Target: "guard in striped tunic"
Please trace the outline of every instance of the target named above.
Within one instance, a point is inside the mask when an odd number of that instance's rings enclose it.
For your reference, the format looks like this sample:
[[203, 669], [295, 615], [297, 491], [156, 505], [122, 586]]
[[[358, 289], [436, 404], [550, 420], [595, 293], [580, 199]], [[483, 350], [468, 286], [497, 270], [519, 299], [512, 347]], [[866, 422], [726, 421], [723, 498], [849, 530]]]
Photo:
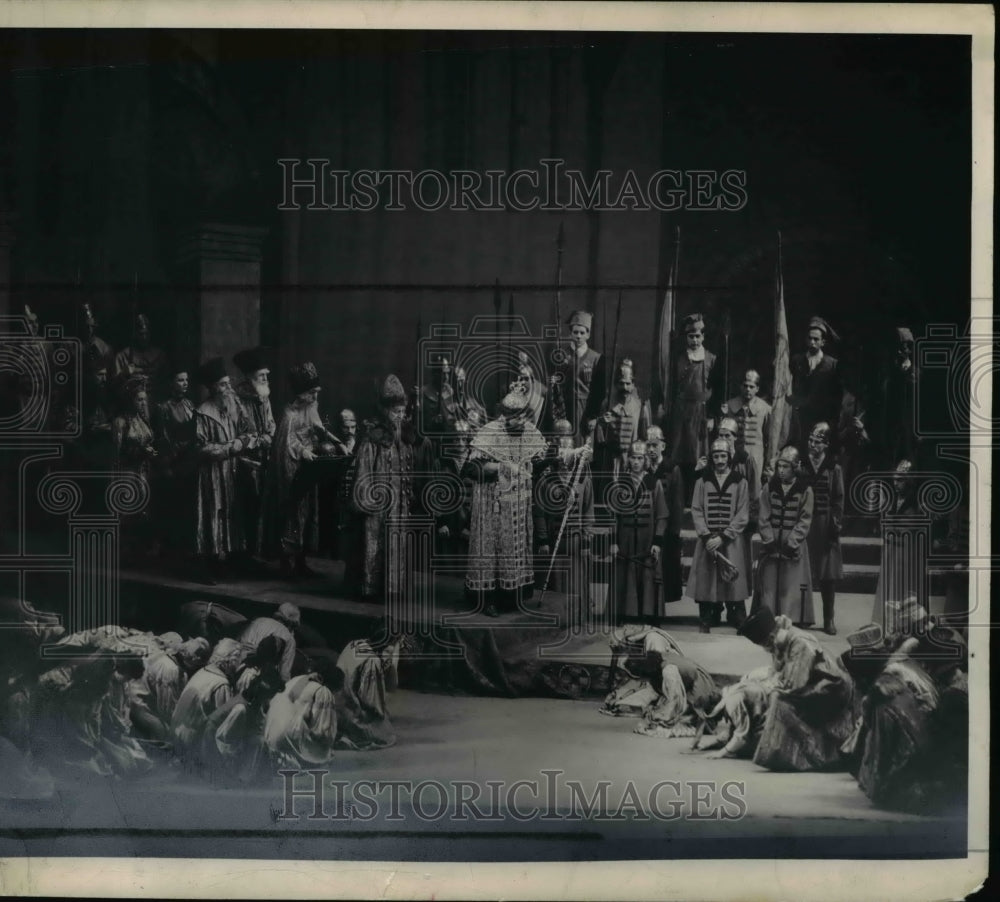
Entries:
[[616, 516], [616, 534], [610, 550], [615, 562], [616, 610], [619, 618], [640, 619], [645, 623], [660, 619], [661, 611], [657, 610], [662, 589], [661, 582], [660, 557], [668, 516], [662, 485], [653, 473], [647, 471], [646, 442], [632, 442], [628, 458], [628, 472], [620, 475], [607, 492], [608, 504]]
[[756, 370], [751, 369], [745, 373], [740, 396], [728, 400], [723, 407], [723, 415], [732, 417], [736, 420], [738, 428], [737, 445], [753, 459], [762, 482], [766, 482], [772, 474], [773, 470], [772, 452], [769, 433], [772, 409], [770, 405], [758, 396], [760, 385], [760, 376]]
[[822, 422], [815, 425], [808, 439], [808, 454], [802, 466], [802, 477], [812, 487], [814, 494], [813, 518], [807, 540], [813, 583], [819, 585], [823, 607], [824, 632], [836, 636], [834, 613], [837, 581], [843, 577], [843, 568], [840, 538], [844, 512], [844, 482], [842, 468], [829, 452], [831, 430], [829, 424]]
[[745, 618], [745, 599], [749, 593], [746, 569], [745, 530], [749, 520], [749, 493], [747, 481], [732, 469], [732, 453], [729, 443], [723, 439], [716, 439], [711, 446], [711, 473], [703, 472], [695, 483], [691, 508], [697, 537], [686, 594], [699, 604], [701, 632], [708, 633], [721, 614], [722, 603], [726, 605], [728, 623], [738, 628]]
[[755, 600], [755, 609], [762, 603], [772, 608], [774, 613], [787, 615], [800, 625], [812, 625], [814, 621], [809, 551], [806, 539], [812, 523], [814, 502], [812, 488], [797, 474], [798, 450], [788, 445], [777, 458], [775, 474], [760, 495], [760, 534], [762, 542], [760, 568], [761, 593]]

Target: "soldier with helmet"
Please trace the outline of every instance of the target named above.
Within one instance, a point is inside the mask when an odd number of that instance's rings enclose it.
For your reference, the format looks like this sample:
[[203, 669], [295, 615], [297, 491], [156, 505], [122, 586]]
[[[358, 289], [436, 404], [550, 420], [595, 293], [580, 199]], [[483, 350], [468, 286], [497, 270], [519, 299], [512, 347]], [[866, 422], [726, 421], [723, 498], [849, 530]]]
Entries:
[[115, 354], [114, 349], [97, 334], [97, 320], [90, 303], [83, 303], [81, 308], [84, 330], [83, 340], [85, 363], [89, 372], [93, 373], [100, 369], [105, 369], [112, 365]]
[[616, 534], [610, 550], [615, 560], [616, 609], [619, 618], [636, 619], [649, 623], [659, 619], [660, 613], [658, 609], [661, 593], [660, 555], [668, 517], [668, 510], [661, 483], [647, 468], [647, 447], [645, 441], [633, 441], [628, 451], [627, 468], [620, 474], [607, 495], [609, 506], [616, 515]]
[[824, 632], [836, 636], [834, 613], [837, 581], [843, 577], [843, 568], [840, 539], [844, 513], [844, 481], [841, 466], [830, 452], [831, 428], [827, 422], [819, 422], [813, 428], [808, 439], [808, 453], [802, 463], [801, 473], [803, 478], [812, 488], [814, 495], [813, 517], [807, 540], [813, 584], [819, 586], [823, 607]]
[[132, 375], [141, 375], [146, 377], [151, 388], [155, 391], [159, 389], [167, 362], [164, 352], [159, 348], [152, 345], [152, 336], [150, 320], [146, 315], [141, 313], [136, 316], [133, 331], [132, 343], [114, 356], [111, 378], [113, 384]]
[[733, 417], [737, 424], [737, 447], [746, 452], [754, 461], [758, 475], [765, 482], [771, 476], [772, 452], [770, 445], [770, 420], [772, 413], [772, 407], [759, 396], [760, 384], [760, 375], [755, 369], [748, 369], [744, 375], [740, 395], [729, 399], [723, 406], [723, 416]]
[[785, 614], [798, 624], [806, 626], [814, 623], [809, 550], [806, 540], [812, 523], [814, 503], [813, 489], [798, 473], [799, 453], [793, 446], [786, 446], [780, 453], [775, 466], [775, 474], [761, 493], [760, 513], [761, 559], [760, 565], [761, 601], [777, 614]]
[[697, 537], [686, 594], [699, 604], [700, 632], [709, 633], [712, 626], [720, 624], [722, 607], [725, 603], [728, 624], [738, 628], [746, 617], [745, 600], [749, 593], [744, 532], [749, 520], [749, 484], [732, 466], [732, 448], [726, 439], [716, 439], [710, 447], [710, 469], [703, 471], [694, 485], [691, 507]]
[[614, 477], [628, 469], [628, 458], [633, 442], [645, 440], [651, 421], [650, 404], [640, 398], [634, 379], [634, 368], [631, 359], [625, 358], [618, 367], [615, 376], [615, 386], [609, 404], [603, 406], [595, 431], [595, 446], [599, 470]]

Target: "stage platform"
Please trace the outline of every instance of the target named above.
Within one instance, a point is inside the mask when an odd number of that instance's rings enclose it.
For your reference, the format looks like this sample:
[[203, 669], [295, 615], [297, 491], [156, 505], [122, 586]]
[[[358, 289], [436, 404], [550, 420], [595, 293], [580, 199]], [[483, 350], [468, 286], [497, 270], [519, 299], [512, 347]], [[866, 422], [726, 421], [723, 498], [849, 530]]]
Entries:
[[[394, 615], [407, 638], [400, 667], [401, 686], [439, 692], [511, 696], [594, 697], [607, 693], [610, 663], [607, 622], [582, 620], [564, 594], [548, 591], [542, 599], [540, 591], [520, 609], [493, 619], [466, 600], [461, 575], [415, 574], [415, 596], [424, 599], [420, 604], [403, 605]], [[336, 651], [350, 640], [379, 634], [386, 620], [385, 605], [353, 600], [344, 594], [342, 562], [311, 558], [308, 562], [318, 577], [293, 581], [280, 579], [276, 565], [267, 565], [258, 579], [236, 579], [211, 586], [200, 583], [184, 565], [160, 561], [121, 573], [122, 620], [125, 624], [160, 629], [176, 629], [178, 612], [186, 602], [201, 601], [222, 605], [248, 618], [270, 614], [283, 602], [292, 602], [302, 610], [303, 621]], [[689, 598], [666, 606], [659, 625], [675, 637], [684, 651], [725, 684], [768, 661], [768, 655], [724, 625], [706, 635], [698, 632], [697, 607]], [[830, 637], [818, 629], [813, 632], [834, 655], [847, 649], [846, 634], [870, 622], [873, 600], [870, 594], [840, 593], [837, 602], [838, 636]], [[932, 599], [932, 610], [939, 607], [940, 599]]]

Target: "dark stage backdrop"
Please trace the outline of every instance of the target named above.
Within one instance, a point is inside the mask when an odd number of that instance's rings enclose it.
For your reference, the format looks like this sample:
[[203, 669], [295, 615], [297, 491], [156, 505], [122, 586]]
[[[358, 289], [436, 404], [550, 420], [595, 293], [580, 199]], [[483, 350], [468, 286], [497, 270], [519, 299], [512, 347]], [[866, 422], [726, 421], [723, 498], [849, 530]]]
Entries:
[[[647, 35], [275, 32], [9, 32], [2, 36], [8, 69], [0, 101], [3, 130], [1, 207], [16, 214], [11, 303], [31, 302], [42, 317], [75, 327], [74, 303], [84, 297], [95, 303], [109, 339], [124, 344], [132, 311], [147, 309], [163, 344], [176, 354], [195, 351], [174, 330], [174, 306], [185, 302], [177, 266], [178, 234], [197, 221], [264, 226], [260, 338], [280, 347], [280, 370], [301, 359], [315, 360], [327, 389], [324, 406], [368, 406], [376, 380], [391, 370], [412, 382], [416, 328], [494, 313], [494, 282], [501, 284], [501, 312], [523, 315], [535, 333], [553, 319], [557, 232], [565, 226], [563, 314], [582, 306], [596, 313], [593, 345], [610, 347], [618, 291], [624, 296], [619, 356], [633, 357], [641, 389], [648, 392], [656, 315], [679, 226], [681, 234], [678, 316], [700, 309], [708, 321], [707, 346], [719, 352], [723, 315], [731, 317], [731, 391], [748, 364], [759, 368], [770, 387], [777, 232], [782, 232], [785, 288], [794, 351], [810, 314], [823, 314], [845, 339], [831, 351], [856, 371], [886, 345], [893, 325], [967, 321], [969, 307], [970, 43], [960, 36]], [[658, 169], [745, 171], [747, 204], [739, 211], [538, 211], [279, 211], [284, 186], [278, 158], [328, 158], [333, 169], [539, 170], [541, 159], [558, 158], [587, 175], [608, 168], [615, 184], [631, 169], [642, 184]], [[277, 373], [275, 395], [284, 397], [284, 374]]]

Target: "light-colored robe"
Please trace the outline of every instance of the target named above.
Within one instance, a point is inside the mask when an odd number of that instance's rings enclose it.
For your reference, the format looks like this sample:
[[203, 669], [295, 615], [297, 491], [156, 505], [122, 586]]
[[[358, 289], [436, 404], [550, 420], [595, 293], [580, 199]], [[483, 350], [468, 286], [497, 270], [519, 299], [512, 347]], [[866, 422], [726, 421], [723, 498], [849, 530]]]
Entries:
[[470, 447], [469, 462], [475, 464], [499, 463], [499, 478], [476, 483], [473, 488], [470, 527], [469, 563], [465, 585], [472, 592], [511, 591], [533, 584], [532, 461], [546, 453], [546, 444], [540, 432], [528, 422], [520, 434], [508, 432], [503, 422], [499, 420], [486, 424], [474, 437]]

